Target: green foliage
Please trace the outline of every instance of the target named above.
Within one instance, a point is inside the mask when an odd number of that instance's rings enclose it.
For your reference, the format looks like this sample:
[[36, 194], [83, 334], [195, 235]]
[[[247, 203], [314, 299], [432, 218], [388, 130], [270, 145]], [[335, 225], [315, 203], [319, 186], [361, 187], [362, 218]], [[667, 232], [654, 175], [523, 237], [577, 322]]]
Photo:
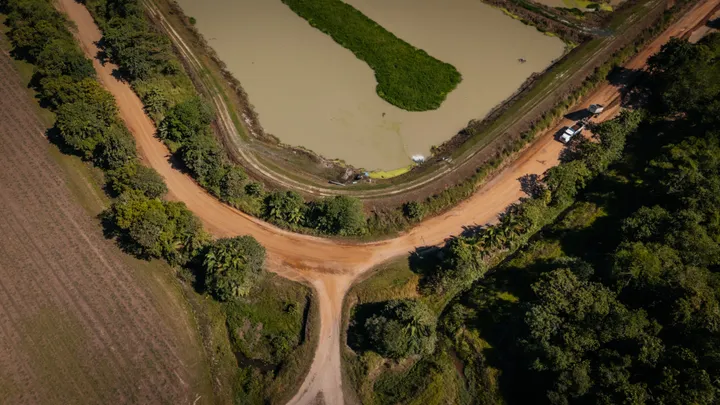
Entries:
[[95, 153], [94, 159], [96, 164], [105, 169], [114, 170], [137, 160], [136, 144], [134, 138], [125, 127], [115, 123], [105, 130], [104, 138]]
[[81, 81], [82, 79], [95, 77], [95, 71], [91, 61], [87, 59], [77, 45], [64, 39], [55, 39], [46, 44], [36, 58], [35, 61], [39, 68], [38, 73], [44, 77], [53, 77], [68, 76], [75, 81]]
[[246, 184], [247, 176], [243, 169], [237, 166], [229, 166], [223, 178], [220, 186], [221, 194], [221, 198], [226, 201], [233, 203], [232, 202], [241, 198], [248, 194], [246, 190]]
[[567, 269], [559, 269], [543, 275], [542, 280], [532, 286], [537, 299], [528, 310], [525, 319], [528, 330], [528, 339], [523, 345], [532, 363], [532, 369], [540, 372], [549, 371], [556, 375], [555, 380], [547, 394], [550, 403], [565, 403], [571, 398], [583, 397], [591, 403], [617, 403], [630, 396], [642, 400], [647, 397], [644, 386], [632, 380], [631, 375], [656, 364], [664, 347], [657, 335], [661, 326], [649, 319], [643, 310], [630, 310], [620, 303], [612, 292], [600, 284], [581, 281]]
[[[694, 45], [674, 41], [655, 57], [647, 86], [652, 102], [643, 122], [629, 114], [597, 129], [601, 147], [580, 146], [572, 156], [596, 177], [589, 183], [576, 173], [561, 173], [547, 186], [555, 203], [581, 198], [560, 220], [540, 233], [530, 245], [498, 268], [488, 279], [477, 282], [443, 317], [442, 323], [467, 366], [489, 373], [498, 368], [507, 387], [523, 386], [523, 390], [504, 390], [503, 399], [513, 403], [584, 404], [588, 403], [717, 404], [720, 382], [720, 279], [716, 273], [720, 262], [720, 200], [720, 124], [711, 101], [720, 98], [720, 88], [711, 83], [720, 69], [714, 61], [720, 51], [717, 35]], [[474, 335], [487, 340], [494, 353], [479, 363], [474, 360], [483, 349], [474, 345]], [[581, 182], [588, 183], [586, 191], [578, 190]], [[487, 384], [480, 380], [473, 383], [480, 387]]]
[[87, 78], [76, 82], [71, 76], [59, 76], [57, 77], [45, 77], [40, 80], [40, 92], [42, 100], [53, 108], [57, 108], [61, 105], [78, 102], [84, 102], [92, 105], [106, 117], [112, 116], [117, 113], [117, 108], [114, 99], [110, 93], [103, 89], [101, 85], [94, 78]]
[[104, 136], [104, 132], [108, 123], [99, 113], [96, 107], [83, 101], [61, 105], [57, 111], [57, 115], [56, 126], [60, 133], [65, 143], [75, 149], [79, 154], [85, 158], [91, 158], [99, 144], [103, 141]]
[[251, 293], [243, 297], [237, 297], [223, 305], [232, 349], [236, 354], [240, 368], [235, 388], [236, 404], [251, 404], [282, 403], [287, 402], [287, 394], [294, 395], [297, 389], [297, 381], [302, 380], [303, 372], [312, 360], [314, 343], [308, 339], [315, 333], [311, 305], [311, 289], [298, 283], [292, 282], [268, 273], [258, 281]]
[[265, 211], [262, 218], [274, 223], [284, 225], [296, 226], [302, 223], [305, 219], [307, 208], [303, 199], [297, 192], [291, 191], [276, 191], [269, 194], [265, 197], [264, 206]]
[[307, 20], [309, 24], [332, 37], [335, 41], [352, 52], [360, 59], [364, 61], [374, 70], [377, 82], [377, 92], [379, 96], [394, 105], [409, 111], [422, 111], [438, 109], [447, 96], [461, 81], [461, 75], [453, 66], [438, 60], [398, 38], [353, 7], [340, 0], [283, 0], [295, 13]]
[[115, 231], [133, 252], [145, 256], [163, 258], [173, 265], [183, 264], [196, 255], [199, 249], [206, 243], [207, 237], [202, 230], [200, 222], [186, 207], [184, 203], [163, 201], [155, 198], [148, 198], [139, 191], [131, 191], [123, 194], [113, 203], [106, 216], [116, 228]]
[[361, 235], [366, 232], [366, 219], [363, 210], [362, 202], [358, 198], [343, 196], [334, 196], [332, 197], [327, 197], [317, 202], [313, 203], [311, 215], [311, 226], [323, 233], [345, 236]]
[[385, 357], [397, 359], [415, 355], [429, 355], [435, 350], [436, 340], [436, 317], [425, 305], [418, 301], [412, 300], [393, 300], [386, 303], [379, 314], [373, 316], [366, 320], [365, 329], [372, 349]]
[[404, 216], [410, 220], [417, 221], [422, 220], [425, 215], [426, 211], [425, 207], [421, 204], [416, 201], [410, 201], [403, 204], [403, 212]]
[[105, 50], [110, 58], [118, 62], [122, 73], [126, 75], [132, 80], [149, 78], [155, 73], [170, 68], [171, 48], [167, 38], [151, 32], [144, 18], [139, 15], [110, 17], [106, 25], [103, 38], [105, 46]]
[[113, 170], [107, 172], [106, 179], [107, 185], [115, 194], [119, 195], [132, 190], [138, 191], [150, 199], [158, 199], [164, 197], [168, 190], [162, 178], [154, 169], [132, 162]]
[[216, 240], [204, 255], [202, 267], [205, 275], [205, 283], [209, 292], [220, 301], [227, 301], [237, 297], [247, 296], [262, 274], [265, 258], [265, 249], [252, 236], [240, 236], [232, 238]]
[[169, 140], [181, 144], [193, 139], [207, 135], [209, 131], [209, 126], [214, 117], [213, 112], [210, 106], [198, 97], [194, 97], [173, 107], [159, 126], [158, 133], [162, 139]]
[[475, 403], [476, 398], [468, 398], [464, 391], [464, 384], [453, 364], [453, 361], [447, 353], [437, 353], [436, 355], [424, 358], [414, 364], [406, 371], [386, 374], [377, 379], [373, 387], [373, 404], [401, 404], [424, 405], [467, 404]]

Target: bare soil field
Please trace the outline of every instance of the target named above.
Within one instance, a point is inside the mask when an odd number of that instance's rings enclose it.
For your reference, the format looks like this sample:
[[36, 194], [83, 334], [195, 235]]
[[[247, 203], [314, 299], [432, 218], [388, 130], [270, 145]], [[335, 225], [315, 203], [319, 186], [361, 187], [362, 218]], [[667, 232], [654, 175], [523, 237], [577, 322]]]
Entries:
[[[190, 316], [180, 290], [168, 268], [156, 263], [142, 262], [124, 254], [110, 241], [103, 237], [99, 221], [91, 216], [101, 208], [102, 200], [94, 196], [74, 196], [70, 189], [98, 192], [96, 186], [72, 187], [83, 181], [69, 176], [52, 156], [65, 159], [45, 137], [46, 126], [37, 118], [37, 108], [8, 55], [0, 50], [0, 342], [0, 402], [10, 404], [197, 404], [214, 402], [209, 372], [194, 322]], [[80, 199], [94, 202], [95, 212], [90, 213]]]

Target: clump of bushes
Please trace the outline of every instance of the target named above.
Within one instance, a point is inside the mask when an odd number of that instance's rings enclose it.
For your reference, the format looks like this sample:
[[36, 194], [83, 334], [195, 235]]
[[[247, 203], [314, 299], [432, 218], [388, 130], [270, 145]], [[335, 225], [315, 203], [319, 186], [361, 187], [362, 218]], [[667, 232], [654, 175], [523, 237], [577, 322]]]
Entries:
[[283, 0], [284, 3], [300, 16], [307, 20], [309, 24], [332, 37], [335, 41], [352, 52], [360, 59], [364, 61], [374, 70], [377, 82], [377, 92], [380, 97], [397, 107], [410, 111], [422, 111], [438, 109], [447, 96], [462, 80], [461, 74], [451, 65], [440, 61], [400, 39], [350, 5], [340, 0]]
[[386, 302], [379, 313], [368, 318], [365, 323], [365, 331], [372, 349], [383, 356], [388, 358], [399, 359], [414, 355], [427, 355], [434, 352], [437, 339], [436, 332], [436, 316], [423, 304], [419, 301], [413, 300], [393, 300]]

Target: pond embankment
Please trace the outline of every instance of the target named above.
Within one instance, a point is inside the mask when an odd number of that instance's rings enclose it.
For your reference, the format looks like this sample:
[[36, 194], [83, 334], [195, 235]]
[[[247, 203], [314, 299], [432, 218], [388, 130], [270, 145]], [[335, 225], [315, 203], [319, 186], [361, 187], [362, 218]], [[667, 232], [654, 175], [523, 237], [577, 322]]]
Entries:
[[197, 27], [245, 89], [265, 131], [276, 136], [285, 144], [304, 146], [326, 157], [341, 159], [352, 165], [369, 169], [393, 169], [408, 165], [413, 154], [428, 155], [432, 146], [439, 145], [454, 135], [472, 119], [482, 118], [498, 104], [513, 94], [532, 73], [542, 71], [563, 54], [564, 44], [560, 40], [543, 34], [476, 0], [355, 0], [345, 1], [405, 41], [456, 67], [464, 78], [437, 111], [408, 112], [391, 105], [377, 96], [375, 76], [369, 66], [297, 15], [279, 0], [179, 0], [186, 14], [197, 19]]

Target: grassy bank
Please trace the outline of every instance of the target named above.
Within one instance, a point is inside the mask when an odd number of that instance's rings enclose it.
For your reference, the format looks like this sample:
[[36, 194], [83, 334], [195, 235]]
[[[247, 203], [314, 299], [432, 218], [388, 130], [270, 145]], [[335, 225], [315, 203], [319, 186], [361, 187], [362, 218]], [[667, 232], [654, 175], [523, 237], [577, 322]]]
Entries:
[[432, 57], [425, 52], [400, 39], [353, 7], [340, 0], [283, 0], [284, 3], [311, 25], [330, 36], [338, 43], [352, 52], [371, 67], [375, 73], [378, 95], [389, 103], [408, 111], [424, 111], [438, 109], [447, 96], [461, 80], [461, 74], [451, 65], [440, 61]]
[[288, 401], [297, 391], [311, 365], [318, 337], [319, 324], [318, 311], [310, 288], [274, 275], [269, 275], [251, 295], [222, 305], [224, 312], [232, 349], [236, 356], [239, 367], [235, 379], [235, 404], [282, 404]]

